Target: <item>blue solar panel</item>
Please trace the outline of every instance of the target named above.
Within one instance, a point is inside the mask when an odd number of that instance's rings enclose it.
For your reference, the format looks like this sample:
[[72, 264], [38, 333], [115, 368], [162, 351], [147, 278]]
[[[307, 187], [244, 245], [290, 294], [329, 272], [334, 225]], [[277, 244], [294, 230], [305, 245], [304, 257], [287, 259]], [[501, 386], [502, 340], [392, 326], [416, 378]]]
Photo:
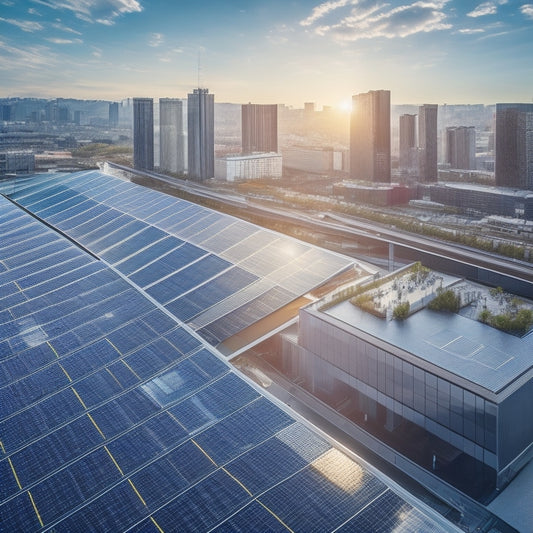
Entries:
[[191, 244], [185, 243], [182, 246], [158, 259], [141, 270], [130, 276], [130, 279], [139, 286], [144, 287], [158, 280], [175, 272], [208, 253]]
[[[124, 473], [127, 474], [160, 455], [165, 451], [185, 441], [187, 434], [183, 428], [167, 413], [162, 413], [152, 418], [109, 443], [108, 448]], [[153, 435], [157, 435], [156, 440]]]
[[218, 470], [159, 511], [153, 514], [155, 519], [163, 531], [207, 531], [232, 514], [249, 501], [250, 497], [246, 490], [225, 472]]
[[228, 271], [223, 273], [211, 281], [175, 300], [166, 305], [167, 309], [180, 319], [184, 321], [187, 321], [208, 308], [257, 280], [256, 276], [238, 267], [233, 267]]
[[287, 415], [264, 399], [260, 398], [239, 410], [217, 424], [207, 429], [196, 437], [198, 443], [213, 459], [218, 464], [224, 464], [248, 449], [266, 440], [295, 421]]
[[213, 530], [218, 533], [247, 533], [254, 531], [265, 533], [287, 533], [288, 529], [268, 510], [262, 505], [255, 500]]
[[166, 278], [147, 289], [148, 294], [160, 302], [165, 303], [177, 297], [187, 291], [194, 288], [232, 265], [218, 256], [208, 255], [197, 262]]

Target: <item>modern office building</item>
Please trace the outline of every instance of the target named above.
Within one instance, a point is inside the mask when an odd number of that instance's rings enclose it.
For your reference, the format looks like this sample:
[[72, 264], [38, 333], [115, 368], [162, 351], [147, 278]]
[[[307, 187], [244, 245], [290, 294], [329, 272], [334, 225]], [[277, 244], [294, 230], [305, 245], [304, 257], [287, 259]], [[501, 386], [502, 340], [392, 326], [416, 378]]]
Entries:
[[117, 128], [119, 123], [119, 103], [117, 102], [113, 102], [109, 103], [109, 127], [112, 128]]
[[227, 156], [215, 160], [215, 178], [221, 180], [230, 182], [256, 179], [263, 178], [282, 178], [282, 155], [273, 151], [272, 153], [259, 153]]
[[365, 181], [382, 182], [390, 182], [391, 174], [390, 117], [390, 90], [375, 90], [353, 96], [350, 136], [350, 174], [352, 179]]
[[496, 107], [495, 150], [495, 177], [497, 185], [507, 187], [516, 187], [524, 189], [533, 189], [533, 104], [519, 103], [498, 103]]
[[185, 156], [185, 142], [183, 113], [183, 104], [182, 100], [175, 98], [161, 98], [159, 101], [160, 125], [160, 170], [175, 173], [182, 173], [186, 171]]
[[242, 105], [241, 119], [242, 123], [242, 153], [247, 154], [255, 152], [278, 152], [278, 107], [276, 104], [272, 105], [252, 104], [250, 103]]
[[400, 170], [407, 171], [412, 167], [413, 152], [416, 150], [416, 115], [412, 114], [404, 114], [399, 117], [399, 164]]
[[154, 170], [154, 144], [153, 99], [149, 98], [133, 98], [133, 122], [134, 168], [141, 170]]
[[523, 189], [516, 189], [504, 187], [494, 187], [468, 183], [449, 182], [445, 183], [433, 184], [429, 187], [430, 199], [435, 202], [455, 207], [466, 213], [497, 215], [527, 220], [533, 220], [533, 192]]
[[475, 127], [459, 126], [457, 127], [450, 127], [446, 128], [446, 144], [445, 161], [453, 169], [476, 170], [476, 144]]
[[188, 106], [187, 110], [188, 120], [188, 175], [194, 179], [202, 180], [209, 179], [214, 177], [214, 94], [209, 94], [208, 89], [198, 88], [188, 95]]
[[233, 337], [245, 343], [288, 319], [287, 310], [307, 294], [353, 266], [352, 260], [226, 215], [94, 170], [26, 179], [18, 187], [0, 181], [0, 380], [0, 515], [4, 531], [263, 531], [410, 531], [453, 532], [461, 530], [380, 473], [372, 471], [265, 393], [261, 386], [230, 365], [221, 350]]
[[419, 107], [418, 120], [418, 130], [420, 154], [419, 155], [419, 180], [425, 182], [434, 182], [438, 181], [438, 170], [437, 166], [438, 152], [437, 118], [438, 112], [438, 104], [425, 104]]
[[[426, 306], [442, 287], [460, 295], [462, 302], [481, 309], [486, 305], [495, 314], [506, 311], [505, 298], [500, 304], [497, 296], [491, 299], [489, 289], [435, 272], [420, 281], [409, 270], [373, 280], [367, 293], [361, 292], [358, 298], [333, 294], [300, 310], [298, 333], [282, 334], [283, 364], [295, 382], [304, 384], [309, 391], [336, 408], [359, 427], [361, 440], [376, 453], [430, 484], [435, 476], [481, 501], [488, 501], [513, 478], [533, 456], [533, 418], [525, 414], [533, 396], [533, 334], [519, 336], [496, 329], [476, 319], [477, 314], [429, 310]], [[394, 306], [410, 299], [413, 313], [404, 320], [394, 319]]]
[[331, 148], [300, 146], [291, 146], [282, 150], [283, 160], [283, 166], [289, 169], [316, 174], [328, 174], [334, 172], [348, 172], [349, 156], [347, 151], [335, 150]]
[[8, 150], [6, 151], [0, 151], [0, 177], [6, 174], [13, 173], [32, 173], [35, 169], [35, 153], [30, 150]]

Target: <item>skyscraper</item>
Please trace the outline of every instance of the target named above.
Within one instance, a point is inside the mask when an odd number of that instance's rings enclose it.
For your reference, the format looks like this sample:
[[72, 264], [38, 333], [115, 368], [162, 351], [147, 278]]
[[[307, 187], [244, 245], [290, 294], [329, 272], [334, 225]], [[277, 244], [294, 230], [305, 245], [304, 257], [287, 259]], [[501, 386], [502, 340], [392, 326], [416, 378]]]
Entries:
[[476, 166], [476, 161], [475, 156], [476, 152], [475, 137], [475, 127], [459, 126], [457, 127], [450, 127], [446, 128], [446, 162], [454, 169], [458, 169], [475, 170]]
[[112, 128], [117, 128], [119, 120], [119, 106], [118, 102], [111, 102], [109, 105], [109, 127]]
[[278, 152], [278, 134], [277, 105], [270, 105], [252, 104], [250, 103], [242, 105], [241, 122], [242, 120], [242, 149], [243, 153], [248, 154], [254, 152]]
[[154, 166], [154, 138], [153, 115], [153, 99], [149, 98], [133, 98], [133, 133], [134, 155], [134, 168], [144, 170], [153, 170]]
[[495, 155], [495, 173], [496, 185], [526, 189], [533, 189], [533, 104], [517, 103], [498, 103], [496, 108]]
[[379, 182], [390, 182], [391, 173], [390, 168], [390, 90], [375, 90], [353, 96], [350, 137], [350, 171], [352, 179]]
[[188, 173], [190, 177], [202, 180], [208, 179], [214, 177], [214, 95], [208, 93], [208, 89], [198, 88], [188, 95]]
[[183, 130], [183, 103], [180, 99], [174, 98], [161, 98], [159, 101], [160, 123], [160, 169], [166, 171], [176, 173], [181, 173], [185, 171], [185, 138]]
[[419, 148], [421, 149], [419, 162], [419, 180], [427, 182], [434, 182], [438, 181], [437, 157], [438, 150], [437, 133], [437, 124], [438, 104], [425, 104], [419, 107], [419, 112], [418, 116], [419, 120]]
[[399, 165], [400, 169], [407, 170], [411, 167], [410, 163], [412, 153], [416, 146], [416, 120], [415, 122], [416, 115], [410, 114], [404, 114], [399, 117]]

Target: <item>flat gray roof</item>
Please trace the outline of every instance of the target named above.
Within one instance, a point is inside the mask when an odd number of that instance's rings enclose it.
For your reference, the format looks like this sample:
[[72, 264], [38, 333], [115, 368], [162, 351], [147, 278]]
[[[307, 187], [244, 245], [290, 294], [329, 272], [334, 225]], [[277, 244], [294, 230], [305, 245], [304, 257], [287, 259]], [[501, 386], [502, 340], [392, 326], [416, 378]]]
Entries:
[[473, 320], [454, 313], [439, 312], [426, 309], [416, 312], [404, 321], [381, 319], [356, 307], [347, 300], [325, 311], [326, 313], [354, 327], [401, 349], [427, 362], [466, 379], [494, 393], [499, 392], [533, 367], [533, 333], [520, 338]]

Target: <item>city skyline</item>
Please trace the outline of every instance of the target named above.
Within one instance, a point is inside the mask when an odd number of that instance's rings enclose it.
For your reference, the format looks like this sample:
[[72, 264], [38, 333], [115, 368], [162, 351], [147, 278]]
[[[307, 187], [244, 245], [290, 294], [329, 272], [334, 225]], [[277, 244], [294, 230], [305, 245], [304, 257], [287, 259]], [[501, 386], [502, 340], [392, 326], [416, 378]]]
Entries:
[[352, 95], [378, 88], [390, 90], [392, 104], [524, 102], [532, 102], [533, 69], [523, 61], [532, 54], [533, 4], [522, 1], [500, 0], [462, 4], [457, 0], [407, 1], [384, 4], [359, 0], [271, 2], [193, 3], [168, 4], [138, 0], [37, 0], [17, 2], [1, 0], [0, 64], [3, 72], [0, 96], [41, 96], [117, 100], [128, 96], [183, 97], [195, 86], [209, 86], [217, 95], [217, 101], [279, 103], [301, 107], [304, 101], [347, 108]]

